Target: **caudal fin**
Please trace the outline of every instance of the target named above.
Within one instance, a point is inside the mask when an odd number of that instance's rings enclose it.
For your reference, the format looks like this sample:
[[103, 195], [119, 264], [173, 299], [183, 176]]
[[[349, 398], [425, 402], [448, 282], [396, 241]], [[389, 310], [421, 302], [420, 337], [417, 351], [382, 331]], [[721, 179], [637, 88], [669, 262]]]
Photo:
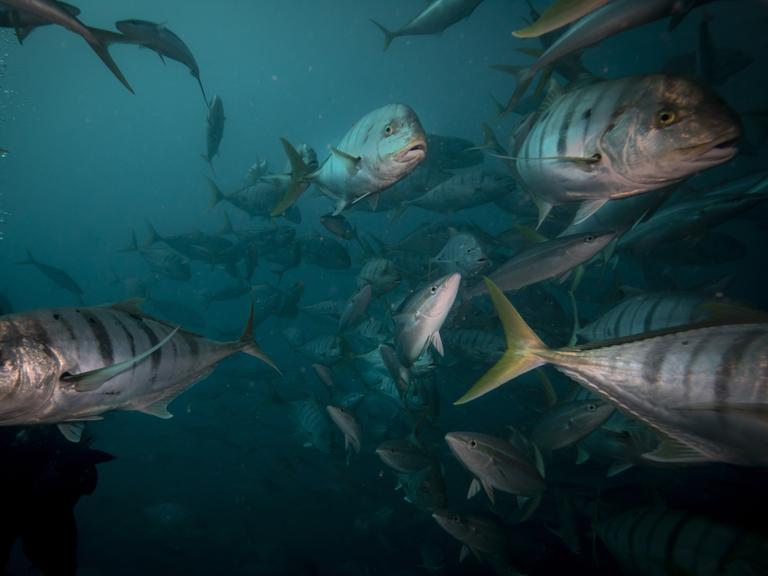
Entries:
[[526, 323], [502, 292], [488, 277], [484, 278], [486, 287], [503, 327], [506, 339], [507, 349], [501, 359], [485, 374], [459, 399], [454, 404], [462, 404], [475, 399], [511, 380], [548, 362], [538, 354], [549, 350], [546, 346]]
[[206, 177], [208, 181], [211, 191], [211, 197], [206, 212], [211, 210], [222, 201], [226, 199], [226, 197], [212, 178]]
[[[144, 248], [148, 248], [158, 242], [164, 240], [158, 233], [151, 222], [147, 221], [147, 225], [149, 234], [147, 239], [144, 244]], [[135, 236], [134, 241], [135, 243]]]
[[272, 217], [280, 216], [290, 208], [298, 199], [308, 186], [306, 179], [310, 172], [309, 168], [304, 161], [299, 153], [286, 138], [280, 138], [281, 142], [290, 164], [291, 168], [291, 181], [286, 192], [271, 213]]
[[371, 19], [372, 23], [377, 26], [384, 36], [384, 42], [383, 51], [387, 50], [393, 40], [397, 35], [396, 33], [388, 29], [376, 21]]
[[94, 51], [120, 82], [132, 93], [135, 93], [131, 86], [113, 59], [109, 51], [108, 47], [110, 43], [120, 42], [124, 37], [120, 34], [106, 30], [102, 30], [97, 28], [88, 28], [91, 35], [91, 39], [86, 38], [89, 44]]
[[241, 350], [245, 353], [261, 360], [272, 368], [282, 376], [282, 372], [265, 352], [263, 352], [256, 342], [253, 336], [254, 318], [254, 306], [251, 302], [248, 320], [239, 341], [239, 345], [242, 346]]
[[137, 241], [135, 231], [132, 232], [131, 242], [125, 247], [119, 250], [121, 252], [136, 252], [139, 250]]

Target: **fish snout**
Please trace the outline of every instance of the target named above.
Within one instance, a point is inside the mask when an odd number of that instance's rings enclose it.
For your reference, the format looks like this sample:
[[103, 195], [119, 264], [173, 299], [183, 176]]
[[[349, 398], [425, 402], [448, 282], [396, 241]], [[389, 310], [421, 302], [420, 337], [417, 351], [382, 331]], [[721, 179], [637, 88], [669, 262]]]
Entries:
[[413, 139], [400, 150], [396, 156], [398, 162], [405, 163], [414, 163], [421, 162], [426, 157], [427, 149], [426, 139], [422, 137], [418, 137]]

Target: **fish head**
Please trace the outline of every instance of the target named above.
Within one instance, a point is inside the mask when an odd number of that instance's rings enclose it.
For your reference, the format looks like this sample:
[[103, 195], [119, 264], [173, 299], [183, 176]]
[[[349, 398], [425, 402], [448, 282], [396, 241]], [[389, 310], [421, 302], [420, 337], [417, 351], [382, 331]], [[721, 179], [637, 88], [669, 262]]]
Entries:
[[589, 258], [590, 256], [598, 253], [616, 237], [616, 232], [611, 231], [600, 232], [595, 231], [579, 235], [573, 238], [574, 242], [566, 249], [567, 257], [572, 257], [576, 260], [583, 262], [585, 258]]
[[51, 395], [61, 373], [60, 363], [54, 351], [38, 340], [25, 337], [13, 342], [0, 340], [0, 418], [17, 415], [27, 409], [35, 409], [38, 403], [35, 401], [46, 399]]
[[630, 182], [637, 183], [641, 188], [652, 189], [683, 179], [695, 173], [728, 161], [738, 152], [737, 143], [741, 133], [740, 121], [734, 111], [712, 90], [693, 80], [681, 77], [659, 75], [649, 77], [647, 86], [633, 97], [638, 99], [623, 108], [601, 140], [602, 151], [609, 156], [612, 167]]
[[370, 114], [370, 125], [368, 129], [368, 146], [372, 146], [371, 155], [371, 170], [381, 182], [390, 185], [400, 180], [411, 172], [425, 159], [427, 152], [426, 136], [416, 113], [408, 106], [400, 104], [392, 104], [379, 109]]
[[591, 399], [583, 401], [577, 401], [568, 415], [568, 427], [577, 432], [592, 430], [604, 423], [611, 415], [614, 412], [615, 406], [607, 401], [599, 399]]
[[461, 273], [452, 273], [441, 278], [431, 283], [423, 289], [417, 302], [417, 311], [419, 316], [437, 321], [441, 324], [448, 314], [454, 303], [461, 281]]
[[158, 29], [158, 25], [149, 21], [137, 19], [127, 19], [115, 23], [116, 28], [123, 34], [134, 39], [139, 39], [145, 36], [153, 34]]
[[466, 432], [452, 432], [445, 435], [445, 439], [450, 449], [459, 461], [471, 471], [479, 471], [486, 467], [490, 458], [486, 449], [486, 445], [482, 438], [477, 434]]

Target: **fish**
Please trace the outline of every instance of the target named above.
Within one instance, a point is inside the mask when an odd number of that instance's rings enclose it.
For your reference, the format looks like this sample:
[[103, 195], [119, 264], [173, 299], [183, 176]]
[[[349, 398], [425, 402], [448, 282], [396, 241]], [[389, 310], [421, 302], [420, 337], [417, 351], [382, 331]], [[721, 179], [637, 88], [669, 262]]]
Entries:
[[637, 508], [624, 511], [597, 524], [595, 532], [628, 575], [638, 575], [695, 574], [699, 576], [714, 576], [718, 574], [759, 574], [768, 572], [768, 563], [763, 552], [768, 544], [764, 535], [710, 518], [704, 514], [679, 509], [658, 506], [647, 508]]
[[191, 270], [189, 262], [168, 246], [155, 246], [139, 247], [137, 243], [135, 233], [132, 233], [132, 243], [122, 251], [134, 251], [139, 253], [153, 274], [160, 275], [181, 282], [185, 282], [191, 280]]
[[435, 511], [432, 516], [440, 527], [462, 544], [461, 561], [465, 558], [469, 550], [482, 560], [488, 555], [506, 555], [508, 547], [506, 531], [502, 523], [495, 516], [469, 514], [471, 515], [463, 515], [445, 511]]
[[606, 477], [611, 478], [637, 465], [653, 465], [643, 458], [643, 454], [651, 452], [658, 447], [658, 439], [655, 433], [648, 427], [634, 420], [628, 420], [624, 426], [606, 425], [594, 431], [583, 439], [578, 445], [579, 454], [577, 463], [582, 463], [590, 460], [607, 462], [608, 467]]
[[531, 196], [539, 211], [539, 226], [554, 206], [571, 202], [581, 202], [573, 223], [585, 221], [609, 200], [641, 194], [671, 185], [701, 171], [728, 162], [737, 152], [737, 143], [741, 133], [739, 118], [715, 93], [690, 78], [663, 75], [648, 75], [600, 81], [566, 90], [553, 88], [545, 106], [527, 119], [511, 140], [510, 158], [519, 183]]
[[358, 274], [356, 281], [359, 288], [369, 285], [372, 287], [372, 294], [375, 298], [381, 296], [395, 289], [401, 283], [401, 276], [396, 266], [391, 260], [384, 258], [374, 258], [366, 261]]
[[512, 32], [513, 36], [520, 38], [535, 38], [564, 27], [607, 4], [611, 0], [557, 0], [541, 14], [539, 18], [528, 27]]
[[208, 308], [213, 302], [222, 302], [240, 299], [241, 298], [251, 293], [252, 287], [246, 283], [239, 283], [217, 290], [207, 290], [203, 292], [201, 296], [205, 307]]
[[436, 266], [442, 274], [457, 272], [461, 274], [463, 278], [471, 278], [488, 266], [490, 262], [477, 239], [472, 234], [464, 233], [458, 233], [450, 238], [440, 252], [430, 259], [430, 264]]
[[342, 342], [339, 337], [331, 335], [322, 335], [308, 342], [300, 349], [315, 363], [322, 364], [328, 366], [340, 362], [343, 357]]
[[606, 422], [615, 411], [615, 406], [609, 402], [599, 399], [587, 399], [559, 403], [547, 412], [536, 424], [530, 433], [530, 439], [543, 453], [568, 447], [577, 443]]
[[213, 168], [212, 160], [218, 153], [221, 141], [223, 137], [225, 117], [224, 113], [223, 102], [219, 95], [214, 95], [208, 106], [208, 112], [206, 124], [206, 153], [201, 155], [204, 160]]
[[413, 171], [425, 159], [427, 152], [426, 137], [418, 117], [412, 108], [403, 104], [391, 104], [371, 111], [353, 125], [319, 168], [314, 169], [306, 165], [299, 154], [286, 139], [281, 141], [291, 164], [291, 183], [285, 195], [272, 212], [273, 216], [280, 215], [291, 206], [312, 182], [320, 191], [335, 202], [335, 208], [332, 214], [337, 215], [350, 206], [365, 198], [372, 197], [371, 202], [376, 203], [376, 195], [393, 185]]
[[366, 312], [372, 296], [372, 288], [369, 283], [351, 297], [339, 321], [338, 331], [341, 332], [360, 321]]
[[403, 366], [408, 367], [412, 366], [428, 345], [432, 345], [439, 354], [443, 355], [443, 347], [439, 332], [449, 313], [456, 298], [461, 280], [461, 274], [453, 273], [428, 284], [413, 294], [403, 305], [401, 309], [393, 318], [396, 325], [396, 347], [398, 358]]
[[276, 366], [254, 341], [252, 334], [252, 312], [240, 339], [232, 342], [216, 342], [147, 316], [131, 301], [103, 307], [54, 308], [18, 313], [0, 317], [0, 339], [3, 357], [0, 372], [0, 425], [57, 424], [68, 439], [79, 439], [82, 421], [101, 419], [104, 413], [116, 410], [135, 410], [162, 418], [171, 418], [166, 405], [195, 383], [207, 377], [221, 360], [241, 352], [258, 358], [276, 370]]
[[446, 352], [452, 356], [476, 362], [493, 363], [500, 359], [506, 349], [504, 339], [491, 331], [467, 328], [445, 330], [442, 337]]
[[[218, 235], [211, 235], [198, 231], [170, 236], [161, 236], [150, 222], [146, 222], [149, 234], [143, 248], [149, 248], [158, 243], [164, 243], [179, 254], [191, 260], [196, 260], [206, 262], [216, 261], [216, 256], [236, 246], [233, 242]], [[223, 231], [227, 233], [232, 229], [227, 218]]]
[[207, 107], [209, 102], [202, 84], [199, 67], [192, 53], [186, 44], [174, 33], [164, 25], [144, 20], [131, 19], [116, 22], [115, 26], [120, 32], [134, 43], [154, 51], [158, 54], [163, 62], [165, 57], [179, 62], [187, 67], [192, 75], [197, 81], [200, 87], [202, 95]]
[[371, 20], [384, 35], [384, 52], [388, 49], [392, 41], [397, 37], [417, 35], [433, 35], [441, 33], [451, 26], [464, 19], [469, 17], [483, 0], [433, 0], [425, 7], [410, 21], [396, 31], [389, 30], [375, 20]]
[[424, 161], [425, 168], [437, 172], [466, 169], [482, 164], [484, 160], [483, 152], [477, 149], [473, 142], [462, 138], [432, 134], [427, 134], [428, 157]]
[[26, 260], [18, 262], [19, 265], [29, 265], [33, 266], [47, 278], [60, 288], [73, 294], [81, 300], [84, 292], [80, 286], [68, 273], [61, 269], [38, 261], [34, 258], [31, 252], [27, 249], [27, 255]]
[[[566, 279], [574, 268], [589, 261], [612, 241], [615, 235], [613, 231], [595, 234], [589, 233], [557, 238], [533, 245], [514, 256], [494, 271], [489, 276], [503, 292], [515, 291], [548, 279], [557, 278]], [[465, 298], [471, 299], [487, 293], [484, 283], [478, 283], [465, 292]]]
[[347, 305], [347, 301], [337, 300], [324, 300], [313, 304], [301, 306], [301, 311], [315, 318], [326, 320], [337, 325]]
[[391, 439], [379, 444], [375, 450], [382, 462], [394, 470], [406, 474], [415, 473], [424, 470], [432, 465], [434, 461], [430, 454], [424, 450], [421, 446], [417, 445], [411, 437]]
[[515, 185], [514, 179], [506, 174], [481, 170], [476, 170], [452, 176], [428, 191], [423, 196], [401, 203], [401, 212], [412, 205], [432, 212], [451, 213], [460, 210], [472, 208], [500, 199], [514, 189]]
[[404, 499], [422, 510], [431, 512], [444, 509], [446, 505], [446, 486], [442, 471], [439, 465], [432, 465], [422, 470], [407, 474], [397, 473], [398, 483], [398, 489], [402, 489], [405, 495]]
[[[208, 178], [209, 185], [211, 189], [211, 199], [208, 207], [209, 211], [222, 202], [227, 202], [251, 216], [267, 219], [272, 219], [271, 210], [285, 192], [280, 180], [263, 178], [246, 187], [241, 188], [225, 195], [214, 181]], [[302, 217], [299, 207], [293, 205], [282, 215], [289, 221], [297, 224], [301, 222]]]
[[455, 403], [464, 404], [533, 369], [548, 364], [653, 429], [663, 438], [656, 451], [643, 456], [654, 462], [690, 464], [704, 462], [724, 462], [749, 466], [762, 466], [768, 463], [768, 456], [759, 448], [767, 430], [761, 417], [764, 404], [761, 400], [768, 384], [768, 324], [763, 322], [687, 326], [625, 338], [554, 350], [548, 348], [527, 325], [503, 294], [491, 281], [487, 279], [486, 284], [505, 331], [507, 350], [501, 360]]
[[302, 259], [305, 264], [312, 264], [326, 269], [337, 270], [342, 270], [350, 268], [352, 263], [350, 254], [345, 246], [333, 238], [329, 236], [312, 232], [298, 238], [297, 241], [300, 248]]
[[470, 432], [451, 432], [446, 434], [445, 439], [451, 451], [462, 464], [475, 477], [470, 486], [468, 497], [474, 496], [481, 486], [491, 503], [496, 503], [494, 489], [524, 497], [540, 497], [546, 487], [540, 455], [535, 463], [528, 454], [518, 450], [506, 440], [485, 434]]
[[[50, 20], [43, 18], [38, 14], [11, 9], [0, 10], [0, 27], [15, 29], [16, 37], [21, 45], [24, 41], [33, 30], [39, 27], [54, 24]], [[54, 1], [53, 3], [75, 17], [80, 16], [80, 9], [64, 2]]]
[[357, 238], [357, 231], [347, 219], [342, 215], [324, 214], [320, 219], [320, 223], [329, 231], [341, 239], [350, 240]]
[[123, 39], [121, 34], [90, 27], [82, 23], [75, 14], [72, 14], [67, 5], [49, 0], [4, 0], [3, 4], [12, 9], [32, 15], [41, 21], [61, 26], [72, 32], [81, 36], [113, 74], [130, 92], [134, 92], [131, 86], [109, 53], [109, 44]]
[[328, 405], [326, 409], [331, 419], [343, 433], [345, 440], [345, 450], [350, 449], [354, 451], [357, 455], [361, 448], [361, 431], [360, 424], [350, 410], [340, 406]]
[[323, 453], [330, 453], [333, 446], [332, 426], [330, 418], [324, 407], [314, 399], [291, 402], [290, 404], [292, 415], [297, 428], [296, 437], [303, 441], [303, 447], [313, 447]]

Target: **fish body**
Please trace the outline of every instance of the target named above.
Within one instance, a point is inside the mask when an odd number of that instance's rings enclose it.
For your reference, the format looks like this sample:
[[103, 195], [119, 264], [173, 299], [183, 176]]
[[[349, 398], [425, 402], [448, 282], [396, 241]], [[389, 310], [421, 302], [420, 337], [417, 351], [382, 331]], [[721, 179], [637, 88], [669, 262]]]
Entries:
[[320, 221], [323, 226], [337, 237], [347, 240], [351, 240], [357, 237], [357, 232], [350, 222], [342, 215], [327, 214], [320, 217]]
[[304, 400], [290, 403], [297, 430], [297, 437], [305, 443], [305, 447], [313, 447], [326, 454], [331, 452], [333, 444], [333, 435], [332, 423], [325, 408], [315, 400]]
[[668, 186], [703, 170], [730, 160], [737, 152], [736, 143], [741, 133], [738, 117], [715, 94], [693, 80], [676, 76], [651, 75], [600, 81], [567, 91], [554, 98], [550, 104], [529, 118], [524, 128], [513, 137], [511, 153], [519, 183], [530, 193], [539, 209], [541, 223], [553, 205], [571, 202], [583, 202], [575, 223], [586, 219], [608, 200], [636, 195]]
[[303, 261], [307, 264], [313, 264], [326, 269], [337, 270], [348, 269], [351, 265], [351, 258], [349, 253], [345, 246], [330, 236], [314, 233], [310, 233], [297, 239], [300, 248]]
[[402, 309], [394, 318], [396, 325], [396, 347], [399, 360], [403, 366], [410, 367], [422, 353], [428, 344], [432, 344], [438, 352], [442, 354], [442, 344], [439, 331], [452, 307], [456, 297], [461, 280], [461, 274], [453, 273], [428, 284], [419, 290], [404, 303]]
[[[285, 192], [285, 187], [289, 180], [288, 176], [281, 178], [274, 176], [257, 179], [247, 186], [228, 194], [222, 192], [213, 180], [208, 179], [212, 194], [209, 206], [209, 210], [221, 202], [227, 202], [254, 218], [260, 218], [271, 219], [271, 211]], [[295, 223], [301, 223], [301, 213], [298, 206], [293, 206], [283, 214], [288, 221]]]
[[362, 435], [360, 425], [352, 412], [348, 409], [340, 406], [328, 405], [326, 409], [331, 419], [342, 432], [345, 439], [345, 449], [349, 447], [356, 453], [360, 452]]
[[[535, 21], [529, 26], [521, 30], [514, 31], [513, 36], [520, 38], [526, 38], [539, 37], [564, 27], [607, 4], [611, 0], [558, 0], [540, 15], [535, 13]], [[532, 14], [536, 11], [531, 9]]]
[[453, 357], [457, 357], [479, 362], [494, 363], [503, 355], [505, 348], [504, 339], [492, 331], [467, 328], [447, 330], [442, 336], [446, 351]]
[[27, 260], [18, 263], [22, 265], [32, 265], [52, 282], [62, 289], [72, 293], [79, 297], [83, 296], [84, 292], [77, 282], [67, 273], [62, 269], [39, 262], [32, 256], [31, 252], [27, 251]]
[[341, 361], [343, 356], [341, 340], [337, 336], [329, 335], [325, 335], [316, 338], [306, 343], [301, 349], [313, 362], [325, 365], [330, 365]]
[[483, 163], [484, 159], [482, 151], [477, 149], [474, 143], [464, 138], [427, 134], [427, 145], [429, 154], [424, 163], [426, 167], [434, 171], [460, 170], [473, 167]]
[[372, 288], [370, 284], [365, 286], [352, 296], [347, 305], [339, 321], [339, 330], [340, 332], [360, 321], [365, 313], [371, 300], [372, 292]]
[[494, 555], [506, 554], [508, 546], [506, 531], [501, 523], [495, 517], [480, 515], [463, 515], [451, 513], [447, 511], [438, 511], [433, 513], [433, 517], [440, 526], [450, 535], [474, 552], [478, 557], [482, 558], [489, 554]]
[[439, 34], [449, 27], [471, 15], [474, 10], [478, 7], [482, 0], [432, 0], [424, 9], [405, 25], [396, 31], [390, 31], [376, 21], [372, 22], [384, 33], [384, 50], [388, 49], [392, 41], [396, 37], [416, 35], [428, 35]]
[[421, 447], [417, 445], [409, 438], [402, 438], [383, 441], [376, 449], [376, 453], [385, 464], [396, 471], [406, 474], [418, 472], [427, 468], [432, 465], [433, 460], [429, 454]]
[[[22, 43], [33, 30], [39, 27], [54, 24], [50, 20], [42, 17], [38, 14], [12, 9], [0, 9], [0, 27], [7, 28], [13, 28], [20, 43]], [[55, 1], [56, 5], [75, 17], [79, 16], [80, 12], [79, 8], [63, 2]]]
[[596, 399], [588, 399], [561, 403], [554, 407], [538, 421], [531, 433], [530, 440], [540, 449], [545, 452], [559, 449], [574, 445], [607, 421], [614, 412], [615, 408], [613, 404], [604, 400]]
[[209, 105], [206, 123], [206, 152], [202, 157], [212, 166], [212, 160], [218, 153], [224, 130], [225, 117], [224, 113], [223, 102], [220, 96], [214, 95]]
[[437, 185], [422, 196], [403, 203], [404, 206], [415, 206], [427, 210], [437, 212], [451, 212], [476, 207], [497, 200], [515, 188], [514, 178], [501, 173], [478, 170], [469, 172], [458, 174]]
[[473, 235], [466, 233], [460, 233], [451, 237], [437, 255], [430, 259], [430, 262], [438, 267], [443, 274], [457, 272], [465, 278], [474, 276], [490, 263], [477, 239]]
[[150, 271], [154, 274], [163, 276], [178, 281], [185, 282], [191, 280], [191, 269], [188, 261], [166, 246], [156, 246], [158, 247], [141, 248], [139, 252]]
[[350, 206], [365, 198], [379, 193], [393, 185], [413, 171], [426, 157], [427, 147], [425, 133], [415, 112], [408, 106], [401, 104], [391, 104], [370, 112], [356, 122], [340, 141], [326, 160], [317, 170], [311, 171], [290, 144], [284, 139], [283, 143], [291, 163], [292, 187], [273, 211], [273, 215], [279, 215], [292, 205], [307, 186], [313, 183], [336, 204], [332, 215], [337, 215]]
[[442, 472], [439, 465], [434, 464], [424, 469], [409, 474], [397, 473], [399, 487], [403, 489], [405, 499], [420, 509], [431, 512], [444, 509], [446, 505], [446, 487]]
[[361, 288], [369, 284], [372, 288], [373, 296], [380, 296], [395, 289], [401, 281], [401, 276], [395, 264], [391, 260], [382, 258], [375, 258], [366, 261], [357, 276], [357, 285]]
[[166, 407], [169, 402], [196, 382], [206, 377], [222, 359], [243, 351], [272, 364], [250, 337], [250, 324], [241, 340], [227, 343], [214, 342], [145, 315], [128, 303], [109, 307], [57, 308], [0, 316], [0, 340], [4, 362], [0, 371], [0, 421], [3, 425], [61, 423], [98, 419], [106, 412], [114, 410], [137, 410], [165, 418], [171, 417]]
[[646, 456], [649, 460], [666, 463], [724, 462], [762, 467], [768, 463], [768, 457], [762, 448], [768, 429], [763, 415], [768, 387], [768, 323], [696, 325], [558, 350], [549, 350], [525, 323], [510, 303], [489, 280], [487, 285], [506, 332], [508, 349], [502, 359], [457, 402], [463, 403], [487, 392], [518, 375], [548, 363], [587, 389], [610, 401], [624, 412], [648, 425], [664, 437], [658, 449]]

